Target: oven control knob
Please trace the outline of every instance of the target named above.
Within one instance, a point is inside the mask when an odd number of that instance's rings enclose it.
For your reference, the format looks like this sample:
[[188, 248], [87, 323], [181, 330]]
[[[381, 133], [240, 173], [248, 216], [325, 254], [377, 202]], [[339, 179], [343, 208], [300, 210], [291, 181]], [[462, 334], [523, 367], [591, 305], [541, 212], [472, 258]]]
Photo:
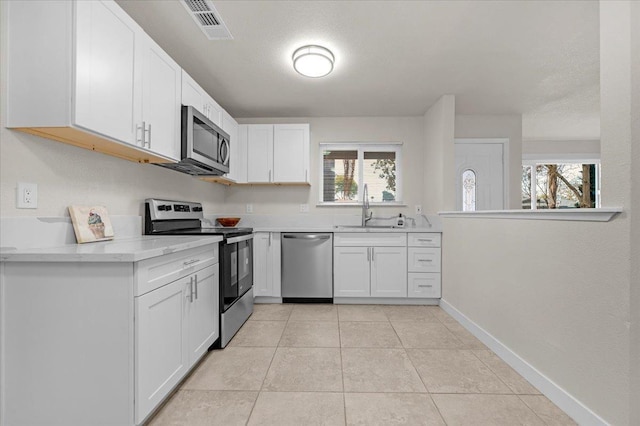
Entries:
[[196, 206], [191, 209], [195, 212], [199, 212], [203, 211], [203, 208], [201, 207]]

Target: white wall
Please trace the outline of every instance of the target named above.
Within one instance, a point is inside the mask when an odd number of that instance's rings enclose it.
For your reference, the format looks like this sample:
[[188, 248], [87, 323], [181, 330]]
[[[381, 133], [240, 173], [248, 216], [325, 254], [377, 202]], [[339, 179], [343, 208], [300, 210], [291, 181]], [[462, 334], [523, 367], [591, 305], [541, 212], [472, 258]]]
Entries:
[[225, 200], [227, 213], [244, 213], [246, 203], [253, 204], [254, 214], [296, 214], [300, 212], [299, 205], [305, 203], [309, 204], [309, 214], [356, 214], [360, 212], [360, 207], [316, 207], [319, 201], [320, 161], [319, 143], [384, 142], [402, 142], [402, 198], [407, 207], [373, 207], [374, 216], [391, 216], [400, 213], [413, 215], [413, 205], [422, 203], [422, 174], [423, 136], [422, 117], [326, 117], [324, 118], [267, 118], [241, 119], [240, 123], [310, 123], [311, 134], [310, 139], [310, 178], [311, 186], [232, 186], [227, 189]]
[[[639, 114], [637, 69], [631, 86], [630, 2], [601, 2], [601, 98], [603, 197], [603, 206], [624, 206], [625, 212], [608, 223], [536, 221], [468, 218], [443, 220], [443, 298], [449, 303], [606, 421], [616, 425], [639, 424], [638, 413], [638, 305], [638, 195], [637, 186], [632, 196], [631, 185], [638, 183], [637, 132], [635, 149], [631, 142], [632, 116], [636, 121]], [[638, 44], [635, 40], [634, 58], [637, 64]], [[634, 381], [634, 389], [630, 387], [630, 371]], [[635, 104], [630, 101], [633, 89]]]
[[[630, 409], [630, 425], [640, 425], [640, 283], [640, 24], [640, 2], [631, 2], [629, 12], [623, 9], [619, 11], [621, 16], [627, 16], [630, 23], [630, 91], [630, 114], [631, 118], [630, 133], [630, 189], [630, 240], [631, 249], [629, 257], [631, 261], [630, 281], [631, 343], [630, 358], [631, 362], [629, 399]], [[626, 122], [620, 122], [619, 126], [626, 126]]]
[[522, 154], [524, 159], [537, 157], [556, 158], [555, 156], [560, 156], [558, 158], [564, 158], [563, 156], [573, 155], [579, 157], [600, 158], [600, 140], [524, 140], [522, 146]]
[[432, 106], [426, 112], [424, 116], [424, 128], [423, 197], [424, 201], [423, 206], [425, 213], [434, 213], [445, 210], [453, 210], [455, 206], [454, 151], [455, 96], [451, 95], [444, 95]]
[[[518, 115], [456, 115], [455, 120], [455, 138], [505, 138], [509, 139], [508, 150], [509, 156], [508, 161], [509, 165], [508, 192], [508, 209], [521, 209], [522, 139], [522, 117]], [[453, 168], [451, 174], [451, 179], [454, 179], [453, 172]]]

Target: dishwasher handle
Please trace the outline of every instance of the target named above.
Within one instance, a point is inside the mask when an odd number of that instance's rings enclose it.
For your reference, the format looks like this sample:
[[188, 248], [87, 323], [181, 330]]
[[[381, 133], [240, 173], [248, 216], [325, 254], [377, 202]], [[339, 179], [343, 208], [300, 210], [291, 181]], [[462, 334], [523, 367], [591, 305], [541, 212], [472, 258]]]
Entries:
[[283, 234], [283, 238], [288, 239], [294, 239], [315, 240], [326, 240], [330, 238], [330, 236], [328, 235], [305, 234]]

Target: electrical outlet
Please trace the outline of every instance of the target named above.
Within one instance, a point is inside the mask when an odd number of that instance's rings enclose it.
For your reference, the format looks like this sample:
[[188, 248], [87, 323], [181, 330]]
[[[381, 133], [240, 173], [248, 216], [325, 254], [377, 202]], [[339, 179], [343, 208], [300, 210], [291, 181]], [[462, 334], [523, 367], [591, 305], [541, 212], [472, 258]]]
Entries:
[[300, 212], [303, 213], [308, 213], [309, 211], [309, 204], [300, 204]]
[[422, 206], [420, 205], [415, 205], [415, 214], [422, 214]]
[[246, 204], [246, 213], [253, 213], [253, 205], [251, 204]]
[[31, 183], [17, 183], [17, 200], [16, 207], [23, 209], [37, 209], [37, 199], [38, 197], [37, 184]]

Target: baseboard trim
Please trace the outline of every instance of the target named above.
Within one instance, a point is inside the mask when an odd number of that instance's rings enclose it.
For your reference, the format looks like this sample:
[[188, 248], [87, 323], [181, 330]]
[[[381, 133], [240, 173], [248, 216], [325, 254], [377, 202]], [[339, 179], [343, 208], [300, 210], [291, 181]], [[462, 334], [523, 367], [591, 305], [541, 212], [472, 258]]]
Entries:
[[282, 302], [282, 298], [280, 297], [257, 296], [256, 296], [254, 298], [254, 304], [281, 304]]
[[445, 300], [441, 298], [440, 307], [454, 318], [471, 333], [486, 345], [503, 360], [533, 385], [550, 400], [569, 415], [579, 424], [583, 426], [605, 426], [609, 424], [574, 397], [551, 380], [489, 333], [474, 322]]
[[373, 304], [396, 305], [438, 305], [440, 299], [430, 298], [379, 298], [363, 297], [359, 298], [355, 297], [333, 297], [333, 304]]

